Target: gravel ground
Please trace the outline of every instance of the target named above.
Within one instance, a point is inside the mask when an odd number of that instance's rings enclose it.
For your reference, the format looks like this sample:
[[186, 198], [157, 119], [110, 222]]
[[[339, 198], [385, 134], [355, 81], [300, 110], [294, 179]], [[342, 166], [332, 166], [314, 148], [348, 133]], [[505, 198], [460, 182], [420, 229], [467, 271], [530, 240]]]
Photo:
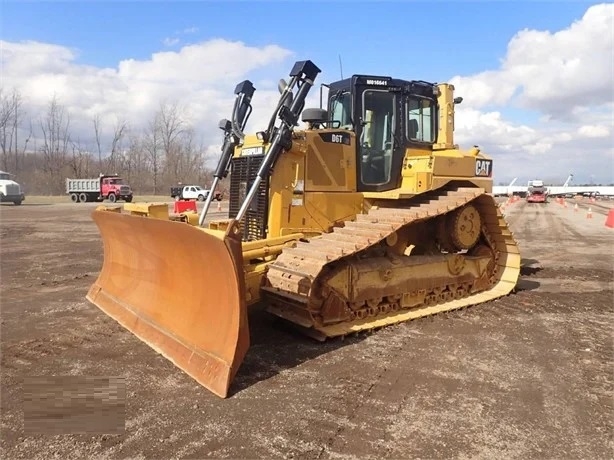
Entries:
[[[604, 227], [608, 204], [593, 207], [593, 219], [553, 201], [545, 205], [518, 202], [506, 207], [505, 212], [523, 253], [523, 268], [517, 290], [510, 296], [462, 311], [390, 327], [371, 334], [319, 343], [291, 332], [258, 308], [250, 312], [252, 345], [232, 387], [232, 396], [225, 400], [215, 397], [86, 301], [85, 294], [99, 271], [102, 254], [101, 243], [89, 213], [94, 206], [67, 204], [0, 206], [1, 258], [1, 454], [3, 458], [260, 458], [493, 458], [604, 459], [614, 457], [613, 388], [613, 341], [614, 307], [613, 266], [614, 230]], [[119, 434], [35, 434], [23, 423], [32, 379], [39, 376], [118, 377], [125, 385], [125, 431]]]

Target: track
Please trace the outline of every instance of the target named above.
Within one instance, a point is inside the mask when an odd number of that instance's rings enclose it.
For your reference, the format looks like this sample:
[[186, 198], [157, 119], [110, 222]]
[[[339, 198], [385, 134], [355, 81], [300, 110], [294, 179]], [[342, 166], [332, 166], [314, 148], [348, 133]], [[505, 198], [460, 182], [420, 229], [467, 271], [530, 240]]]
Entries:
[[[477, 188], [456, 188], [431, 192], [401, 208], [372, 207], [367, 214], [358, 215], [355, 221], [349, 221], [342, 227], [306, 242], [299, 242], [296, 247], [287, 249], [269, 266], [267, 278], [270, 285], [263, 288], [271, 312], [304, 327], [304, 332], [319, 339], [385, 326], [485, 302], [508, 294], [514, 287], [520, 271], [520, 255], [515, 241], [493, 198]], [[464, 257], [453, 254], [415, 255], [390, 262], [387, 257], [375, 257], [376, 252], [399, 235], [410, 234], [421, 225], [463, 207], [470, 204], [476, 208], [481, 219], [480, 240], [488, 250], [487, 258], [483, 250], [474, 257]], [[340, 293], [344, 289], [334, 282], [345, 266], [349, 279], [354, 272], [360, 271], [361, 282], [348, 287], [352, 282], [346, 281], [347, 292], [361, 289], [364, 280], [370, 281], [371, 286], [382, 284], [383, 289], [371, 288], [372, 296], [358, 297], [353, 301]], [[388, 272], [398, 271], [405, 291], [389, 287], [390, 273], [379, 280], [376, 274], [389, 266]], [[474, 269], [456, 269], [452, 266], [457, 262], [467, 268], [473, 263]], [[432, 233], [425, 237], [431, 242], [435, 239]], [[489, 270], [481, 269], [487, 261]]]

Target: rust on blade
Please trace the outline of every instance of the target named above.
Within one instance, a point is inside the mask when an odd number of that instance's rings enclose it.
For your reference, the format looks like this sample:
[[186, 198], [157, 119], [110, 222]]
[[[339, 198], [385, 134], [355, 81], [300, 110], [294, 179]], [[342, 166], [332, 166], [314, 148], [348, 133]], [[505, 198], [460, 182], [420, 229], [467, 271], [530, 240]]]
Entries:
[[160, 353], [201, 384], [220, 397], [227, 397], [229, 387], [249, 347], [249, 331], [247, 321], [241, 242], [234, 232], [234, 221], [225, 232], [207, 232], [186, 223], [97, 210], [91, 214], [100, 231], [104, 248], [104, 262], [98, 278], [87, 294], [86, 298], [155, 350]]

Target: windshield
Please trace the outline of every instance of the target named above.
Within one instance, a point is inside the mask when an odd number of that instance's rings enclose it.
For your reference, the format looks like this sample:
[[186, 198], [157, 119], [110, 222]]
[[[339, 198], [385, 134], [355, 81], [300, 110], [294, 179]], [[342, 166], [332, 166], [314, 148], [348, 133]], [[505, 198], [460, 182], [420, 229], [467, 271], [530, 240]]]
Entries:
[[350, 93], [346, 92], [340, 93], [333, 97], [331, 104], [331, 112], [332, 116], [331, 121], [339, 121], [339, 128], [344, 129], [352, 129], [351, 110], [351, 98]]
[[10, 174], [6, 173], [0, 173], [0, 180], [10, 180]]
[[361, 124], [363, 125], [360, 140], [361, 176], [363, 184], [375, 185], [388, 183], [390, 179], [393, 148], [393, 137], [395, 110], [395, 93], [377, 90], [366, 90], [363, 94], [363, 110]]
[[124, 180], [122, 179], [112, 179], [108, 182], [111, 184], [115, 184], [119, 185], [124, 184]]

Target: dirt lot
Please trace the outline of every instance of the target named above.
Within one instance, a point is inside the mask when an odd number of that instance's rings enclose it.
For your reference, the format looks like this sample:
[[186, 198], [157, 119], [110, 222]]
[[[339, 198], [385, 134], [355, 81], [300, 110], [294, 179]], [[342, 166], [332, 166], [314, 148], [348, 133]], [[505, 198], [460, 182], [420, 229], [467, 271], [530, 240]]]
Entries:
[[[614, 360], [613, 335], [614, 316], [613, 263], [614, 230], [604, 227], [606, 208], [593, 205], [593, 219], [586, 219], [585, 205], [576, 212], [557, 203], [526, 205], [522, 200], [506, 208], [510, 225], [521, 246], [524, 264], [518, 290], [505, 298], [459, 312], [392, 327], [370, 334], [321, 344], [288, 331], [259, 309], [250, 314], [252, 345], [232, 387], [232, 396], [224, 401], [215, 397], [87, 302], [84, 298], [101, 265], [101, 243], [88, 213], [94, 206], [69, 204], [1, 206], [1, 305], [2, 399], [1, 454], [3, 458], [221, 458], [497, 458], [606, 459], [614, 456]], [[24, 431], [24, 382], [32, 376], [122, 376], [126, 384], [125, 432], [121, 434], [31, 434]]]

